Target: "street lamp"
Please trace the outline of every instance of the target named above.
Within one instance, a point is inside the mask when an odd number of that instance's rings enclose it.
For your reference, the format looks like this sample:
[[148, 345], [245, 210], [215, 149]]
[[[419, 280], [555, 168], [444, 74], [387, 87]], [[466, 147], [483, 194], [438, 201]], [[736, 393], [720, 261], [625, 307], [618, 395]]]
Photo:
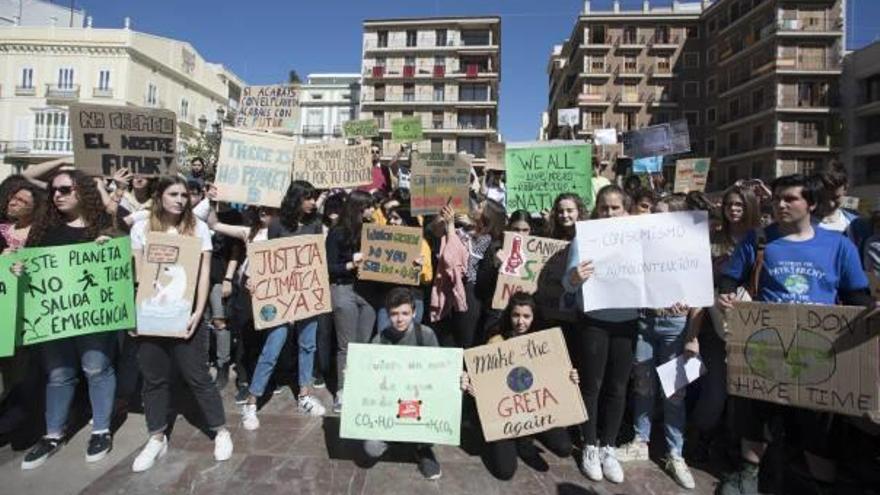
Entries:
[[199, 128], [202, 133], [204, 133], [207, 127], [207, 122], [208, 122], [207, 118], [203, 115], [201, 115], [198, 120]]

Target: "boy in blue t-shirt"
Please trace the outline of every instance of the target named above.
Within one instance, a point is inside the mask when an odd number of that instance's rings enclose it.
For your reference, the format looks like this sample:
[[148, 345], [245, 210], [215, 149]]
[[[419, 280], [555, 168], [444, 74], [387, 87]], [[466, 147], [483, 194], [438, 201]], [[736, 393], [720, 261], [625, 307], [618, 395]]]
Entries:
[[[777, 178], [772, 185], [772, 201], [775, 223], [765, 229], [761, 235], [754, 231], [737, 247], [730, 261], [723, 271], [719, 289], [718, 305], [727, 308], [732, 307], [737, 286], [746, 285], [751, 278], [761, 243], [764, 259], [758, 277], [757, 301], [776, 303], [833, 305], [839, 302], [849, 305], [872, 306], [873, 302], [868, 291], [868, 281], [862, 269], [857, 249], [847, 237], [818, 227], [812, 220], [822, 184], [798, 174]], [[764, 436], [764, 427], [779, 406], [755, 400], [736, 398], [738, 431], [742, 444], [743, 468], [723, 483], [720, 490], [721, 495], [758, 494], [758, 465], [767, 446]], [[835, 466], [831, 456], [828, 414], [800, 409], [796, 412], [800, 425], [809, 425], [811, 435], [806, 435], [805, 456], [816, 484], [829, 485], [835, 481]]]

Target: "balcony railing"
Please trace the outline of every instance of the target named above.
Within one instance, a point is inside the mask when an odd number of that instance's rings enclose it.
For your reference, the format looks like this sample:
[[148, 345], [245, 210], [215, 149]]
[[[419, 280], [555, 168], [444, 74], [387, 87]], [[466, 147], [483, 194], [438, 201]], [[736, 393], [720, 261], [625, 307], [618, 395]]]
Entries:
[[36, 96], [36, 91], [35, 87], [31, 86], [15, 86], [15, 96]]
[[785, 58], [781, 58], [776, 61], [776, 67], [780, 70], [840, 70], [841, 66], [840, 62], [834, 58], [822, 56], [800, 56], [796, 58], [791, 57]]
[[93, 88], [93, 92], [92, 96], [96, 98], [113, 98], [113, 88]]
[[586, 40], [585, 45], [611, 45], [612, 41], [611, 37], [606, 35], [607, 36], [591, 36]]
[[578, 102], [583, 104], [598, 103], [607, 103], [608, 99], [605, 93], [596, 94], [586, 93], [582, 93], [578, 95]]
[[590, 74], [607, 74], [609, 71], [609, 66], [606, 64], [598, 65], [594, 65], [590, 64], [585, 67], [585, 73]]
[[655, 35], [648, 38], [648, 46], [661, 45], [678, 45], [681, 39], [680, 35], [674, 35], [676, 36], [668, 35]]
[[779, 101], [779, 106], [787, 108], [823, 108], [831, 106], [836, 106], [837, 98], [830, 96], [824, 96], [809, 98], [804, 98], [800, 97], [795, 94], [791, 94], [783, 93]]
[[822, 131], [817, 131], [815, 135], [811, 136], [804, 136], [803, 133], [795, 131], [790, 131], [786, 132], [782, 132], [779, 136], [779, 140], [777, 144], [781, 146], [796, 146], [819, 147], [829, 146], [829, 140], [827, 135], [824, 135]]
[[320, 136], [324, 134], [324, 125], [304, 125], [303, 127], [302, 134], [305, 136]]
[[79, 96], [79, 92], [80, 88], [79, 85], [66, 86], [62, 87], [56, 85], [46, 84], [46, 98], [63, 99], [77, 99]]
[[432, 103], [445, 104], [462, 104], [473, 103], [494, 104], [496, 101], [489, 98], [485, 99], [463, 99], [453, 100], [449, 99], [441, 100], [437, 100], [432, 97], [428, 98], [405, 95], [402, 97], [397, 99], [383, 98], [376, 97], [372, 99], [368, 98], [363, 98], [362, 103], [390, 103], [394, 104], [399, 103], [421, 103], [428, 104]]
[[842, 27], [841, 21], [834, 19], [830, 19], [810, 18], [806, 19], [780, 20], [777, 25], [777, 29], [781, 32], [821, 32], [840, 31]]

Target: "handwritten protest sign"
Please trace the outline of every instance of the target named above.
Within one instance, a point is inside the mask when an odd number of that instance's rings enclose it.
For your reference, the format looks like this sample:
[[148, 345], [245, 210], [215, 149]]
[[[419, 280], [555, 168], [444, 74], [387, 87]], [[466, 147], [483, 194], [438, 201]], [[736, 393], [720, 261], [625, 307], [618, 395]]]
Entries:
[[71, 103], [69, 107], [71, 135], [76, 167], [89, 175], [112, 175], [118, 168], [129, 168], [133, 174], [153, 176], [175, 173], [177, 168], [177, 118], [173, 111], [161, 109]]
[[193, 236], [185, 236], [152, 232], [147, 232], [143, 253], [139, 260], [137, 275], [138, 284], [137, 301], [137, 335], [172, 337], [181, 338], [185, 336], [192, 310], [199, 273], [202, 252], [200, 239]]
[[375, 119], [363, 119], [361, 120], [354, 120], [348, 121], [343, 124], [343, 133], [345, 138], [371, 138], [379, 135], [379, 130], [378, 121]]
[[337, 143], [322, 143], [302, 145], [297, 146], [294, 153], [293, 166], [293, 180], [302, 180], [310, 182], [315, 188], [325, 189], [336, 188], [348, 188], [371, 184], [372, 180], [372, 164], [371, 145], [367, 143], [348, 146], [343, 142]]
[[129, 237], [112, 239], [101, 245], [89, 243], [43, 248], [26, 248], [13, 256], [24, 263], [25, 272], [19, 281], [22, 293], [20, 312], [22, 325], [21, 345], [28, 345], [87, 334], [133, 328], [135, 324], [133, 277], [131, 267], [131, 251]]
[[465, 157], [459, 154], [429, 153], [413, 153], [411, 159], [413, 164], [411, 172], [411, 211], [413, 215], [430, 215], [435, 214], [448, 203], [457, 211], [469, 211], [469, 203], [470, 166]]
[[272, 130], [277, 129], [284, 129], [291, 130], [295, 127], [297, 116], [299, 112], [299, 97], [300, 89], [298, 85], [268, 85], [266, 86], [248, 86], [243, 88], [237, 113], [235, 127]]
[[678, 160], [676, 163], [674, 189], [674, 193], [687, 193], [693, 191], [703, 192], [705, 190], [710, 163], [710, 158], [699, 158], [697, 159]]
[[633, 160], [633, 173], [639, 174], [650, 173], [660, 173], [662, 170], [664, 160], [662, 156], [656, 156], [652, 157], [646, 157]]
[[557, 125], [562, 126], [567, 126], [572, 127], [577, 126], [580, 122], [580, 112], [579, 108], [566, 108], [564, 109], [559, 109], [557, 112]]
[[455, 445], [459, 445], [461, 404], [460, 382], [462, 350], [454, 348], [423, 347], [349, 343], [347, 359], [345, 398], [341, 415], [340, 437], [353, 439]]
[[415, 227], [365, 224], [362, 230], [361, 241], [361, 251], [364, 255], [364, 262], [358, 273], [360, 279], [408, 285], [419, 285], [419, 276], [421, 272], [421, 266], [414, 263], [421, 255], [421, 228]]
[[537, 142], [528, 143], [508, 143], [506, 151], [507, 205], [509, 211], [524, 209], [532, 213], [538, 213], [553, 206], [553, 202], [558, 195], [565, 192], [576, 193], [588, 203], [592, 197], [591, 185], [592, 171], [592, 145], [575, 142]]
[[708, 214], [704, 211], [688, 211], [585, 221], [576, 223], [576, 239], [580, 261], [592, 260], [595, 272], [582, 286], [585, 311], [608, 308], [668, 308], [679, 302], [694, 307], [705, 307], [714, 305], [712, 270], [710, 251]]
[[219, 153], [215, 182], [218, 192], [218, 200], [228, 202], [279, 208], [291, 180], [291, 171], [295, 142], [292, 138], [267, 133], [243, 131], [239, 129], [225, 128], [223, 132]]
[[647, 157], [686, 153], [690, 151], [689, 131], [686, 120], [680, 120], [670, 123], [659, 124], [628, 132], [623, 135], [624, 149], [626, 155], [634, 159]]
[[864, 318], [865, 308], [837, 306], [753, 303], [737, 303], [728, 314], [727, 358], [728, 372], [728, 392], [734, 395], [789, 405], [850, 415], [862, 415], [880, 411], [880, 384], [877, 380], [880, 349], [876, 323]]
[[331, 311], [330, 289], [324, 239], [323, 235], [304, 235], [248, 244], [247, 253], [249, 261], [248, 275], [253, 286], [251, 296], [255, 329], [272, 328]]
[[14, 256], [0, 256], [0, 315], [3, 315], [5, 322], [0, 325], [0, 357], [8, 357], [14, 354], [19, 323], [19, 278], [12, 273], [11, 268], [15, 261]]
[[471, 348], [464, 351], [465, 365], [473, 388], [481, 424], [486, 442], [532, 435], [554, 428], [584, 423], [588, 418], [579, 388], [570, 378], [571, 364], [563, 335], [559, 327], [508, 339], [500, 343]]
[[485, 168], [488, 170], [496, 170], [505, 171], [505, 163], [506, 147], [505, 143], [493, 142], [488, 142], [486, 145], [486, 164]]
[[[493, 309], [504, 309], [512, 295], [517, 292], [524, 292], [532, 294], [539, 290], [539, 280], [543, 270], [548, 261], [568, 246], [570, 242], [534, 236], [529, 236], [506, 232], [504, 236], [504, 243], [500, 253], [503, 261], [499, 269], [497, 282], [492, 304]], [[562, 295], [562, 285], [558, 284], [547, 284], [540, 288], [542, 292], [551, 293], [556, 296], [556, 302], [550, 305], [559, 307], [558, 297]]]
[[400, 142], [411, 142], [420, 141], [423, 137], [422, 122], [420, 117], [415, 116], [413, 117], [407, 117], [397, 118], [392, 120], [392, 140]]
[[617, 130], [613, 128], [607, 129], [596, 129], [594, 132], [594, 144], [599, 145], [614, 145], [618, 143], [617, 136]]

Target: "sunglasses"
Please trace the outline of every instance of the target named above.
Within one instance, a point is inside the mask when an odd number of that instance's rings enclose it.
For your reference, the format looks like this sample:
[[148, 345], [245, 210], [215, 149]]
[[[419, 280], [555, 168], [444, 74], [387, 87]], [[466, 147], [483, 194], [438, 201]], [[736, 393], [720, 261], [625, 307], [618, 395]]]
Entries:
[[51, 187], [48, 189], [50, 196], [54, 196], [57, 192], [62, 196], [66, 196], [71, 194], [75, 190], [75, 186], [59, 186], [57, 187]]

